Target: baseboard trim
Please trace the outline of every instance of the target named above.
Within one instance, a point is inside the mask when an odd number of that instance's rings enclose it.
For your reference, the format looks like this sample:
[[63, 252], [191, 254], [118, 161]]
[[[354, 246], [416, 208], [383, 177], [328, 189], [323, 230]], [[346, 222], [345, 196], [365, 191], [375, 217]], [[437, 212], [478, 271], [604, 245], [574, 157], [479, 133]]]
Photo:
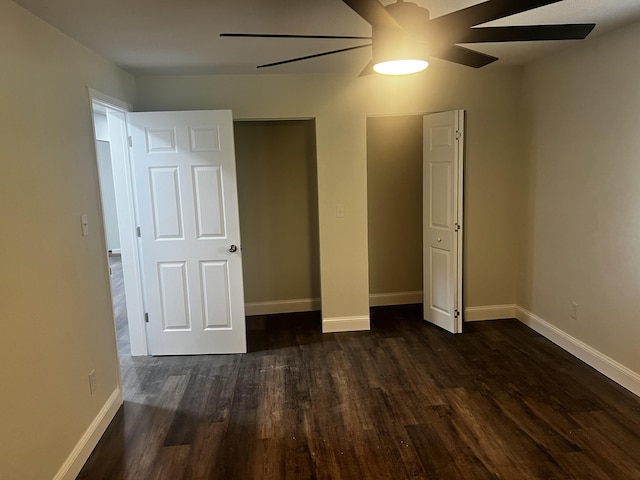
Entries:
[[299, 312], [316, 311], [321, 309], [321, 302], [319, 298], [315, 298], [311, 299], [301, 299], [261, 302], [245, 303], [245, 315], [249, 316]]
[[519, 321], [528, 326], [546, 338], [589, 365], [612, 380], [630, 391], [636, 395], [640, 396], [640, 374], [632, 370], [558, 328], [541, 318], [521, 307], [516, 306], [516, 317]]
[[74, 480], [79, 473], [113, 418], [122, 404], [122, 393], [119, 385], [110, 396], [97, 415], [91, 423], [55, 476], [52, 480]]
[[464, 316], [463, 318], [465, 322], [469, 322], [490, 320], [515, 318], [517, 305], [508, 304], [506, 305], [497, 305], [489, 306], [469, 307], [464, 309]]
[[640, 374], [634, 371], [574, 337], [529, 311], [517, 305], [495, 305], [493, 306], [471, 307], [465, 308], [464, 321], [468, 322], [511, 318], [515, 318], [549, 340], [584, 362], [596, 370], [636, 395], [640, 396]]
[[369, 294], [369, 303], [371, 307], [384, 306], [399, 305], [423, 303], [423, 291], [412, 291], [408, 292], [398, 292], [378, 294]]
[[367, 314], [366, 316], [339, 317], [329, 318], [323, 318], [322, 323], [322, 333], [331, 333], [355, 331], [361, 331], [370, 330], [370, 318]]

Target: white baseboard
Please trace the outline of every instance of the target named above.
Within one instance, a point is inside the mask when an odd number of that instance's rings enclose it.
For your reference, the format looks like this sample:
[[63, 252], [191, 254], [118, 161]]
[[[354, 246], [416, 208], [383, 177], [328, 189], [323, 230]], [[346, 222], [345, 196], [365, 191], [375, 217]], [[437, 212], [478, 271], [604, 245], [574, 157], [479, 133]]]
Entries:
[[327, 318], [323, 318], [322, 323], [322, 333], [329, 333], [370, 330], [370, 318], [367, 314], [366, 316], [341, 317]]
[[489, 306], [469, 307], [464, 309], [464, 315], [463, 320], [466, 322], [480, 321], [500, 319], [516, 318], [516, 310], [517, 306], [512, 304], [506, 305], [497, 305]]
[[55, 476], [52, 480], [74, 480], [77, 476], [110, 423], [116, 414], [123, 402], [121, 388], [117, 387], [89, 426]]
[[[307, 298], [303, 299], [284, 300], [263, 302], [249, 302], [245, 304], [245, 315], [249, 316], [314, 311], [321, 310], [321, 302], [320, 298]], [[398, 305], [423, 303], [423, 291], [413, 291], [411, 292], [399, 292], [380, 294], [370, 294], [370, 307], [381, 306]]]
[[377, 294], [370, 294], [369, 297], [371, 307], [384, 306], [399, 305], [423, 303], [423, 291], [412, 291], [410, 292], [400, 292]]
[[288, 313], [303, 312], [321, 310], [321, 302], [319, 298], [315, 298], [313, 299], [300, 299], [276, 301], [245, 303], [245, 315], [249, 316]]
[[520, 321], [565, 350], [578, 358], [612, 380], [640, 397], [640, 374], [630, 369], [546, 321], [532, 313], [516, 305], [516, 318]]
[[472, 307], [465, 308], [464, 322], [515, 318], [535, 331], [573, 355], [612, 380], [640, 397], [640, 374], [635, 372], [541, 318], [517, 305], [497, 305], [493, 306]]

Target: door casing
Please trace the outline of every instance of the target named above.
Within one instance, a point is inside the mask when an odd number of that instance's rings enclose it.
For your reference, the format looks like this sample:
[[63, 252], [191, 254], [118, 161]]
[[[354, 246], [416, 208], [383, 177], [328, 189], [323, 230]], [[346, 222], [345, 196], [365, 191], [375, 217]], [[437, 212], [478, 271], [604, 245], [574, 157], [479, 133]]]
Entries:
[[131, 356], [143, 356], [148, 355], [148, 349], [144, 314], [145, 310], [138, 244], [136, 233], [137, 220], [133, 194], [133, 186], [129, 156], [128, 137], [128, 131], [126, 121], [126, 113], [132, 111], [132, 106], [118, 99], [88, 88], [89, 104], [93, 119], [93, 109], [95, 104], [106, 108], [109, 128], [109, 137], [114, 177], [114, 183], [118, 221], [118, 227], [120, 234], [123, 272]]

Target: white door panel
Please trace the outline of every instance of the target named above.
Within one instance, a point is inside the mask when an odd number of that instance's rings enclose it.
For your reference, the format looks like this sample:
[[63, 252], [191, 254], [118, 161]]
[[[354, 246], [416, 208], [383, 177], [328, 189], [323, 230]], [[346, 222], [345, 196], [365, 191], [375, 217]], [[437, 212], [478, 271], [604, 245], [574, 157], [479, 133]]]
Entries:
[[462, 140], [464, 120], [464, 111], [451, 111], [425, 116], [423, 136], [423, 174], [424, 178], [423, 209], [423, 240], [424, 244], [423, 259], [424, 319], [454, 333], [462, 332], [462, 318], [459, 312], [462, 307], [461, 267], [462, 249], [462, 163], [463, 157]]
[[243, 289], [232, 116], [230, 111], [193, 111], [189, 112], [150, 112], [129, 114], [129, 118], [141, 237], [143, 272], [149, 318], [148, 335], [150, 353], [154, 355], [226, 353], [246, 353], [246, 340]]

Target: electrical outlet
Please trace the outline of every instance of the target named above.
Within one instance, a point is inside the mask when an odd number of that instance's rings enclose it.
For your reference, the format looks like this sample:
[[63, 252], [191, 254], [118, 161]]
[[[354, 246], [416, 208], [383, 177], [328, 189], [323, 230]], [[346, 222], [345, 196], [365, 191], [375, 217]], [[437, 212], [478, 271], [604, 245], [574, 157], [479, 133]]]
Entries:
[[95, 369], [89, 373], [89, 386], [91, 395], [94, 395], [97, 391], [97, 381]]
[[577, 314], [578, 304], [574, 301], [571, 302], [570, 311], [570, 317], [575, 320], [577, 319]]

